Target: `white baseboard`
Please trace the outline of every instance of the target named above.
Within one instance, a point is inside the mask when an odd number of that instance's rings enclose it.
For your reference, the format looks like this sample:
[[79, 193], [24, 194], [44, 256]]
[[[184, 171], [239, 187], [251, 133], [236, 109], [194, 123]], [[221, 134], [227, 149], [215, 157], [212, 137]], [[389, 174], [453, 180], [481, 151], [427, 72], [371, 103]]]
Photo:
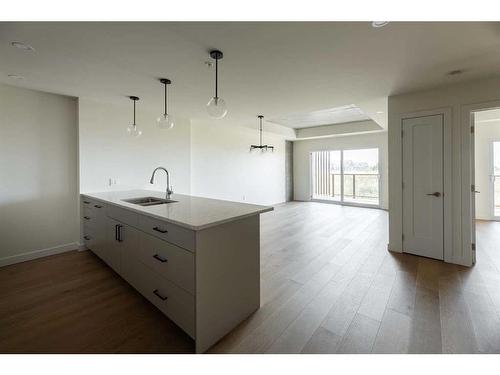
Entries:
[[75, 243], [64, 244], [55, 247], [27, 252], [21, 254], [0, 258], [0, 267], [27, 261], [35, 259], [65, 252], [75, 250], [79, 250], [81, 247], [81, 245], [75, 242]]

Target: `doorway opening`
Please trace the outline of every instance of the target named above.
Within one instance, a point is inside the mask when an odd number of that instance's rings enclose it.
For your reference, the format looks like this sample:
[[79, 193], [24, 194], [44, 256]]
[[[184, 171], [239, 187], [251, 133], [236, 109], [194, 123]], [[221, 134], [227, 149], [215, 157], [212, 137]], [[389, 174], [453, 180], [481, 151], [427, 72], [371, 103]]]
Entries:
[[[489, 109], [473, 112], [473, 125], [472, 140], [473, 156], [474, 160], [473, 165], [472, 184], [471, 188], [473, 203], [473, 214], [475, 230], [473, 232], [473, 247], [476, 248], [476, 238], [480, 236], [481, 242], [485, 241], [494, 243], [500, 240], [500, 109]], [[492, 251], [497, 246], [484, 246], [477, 244], [480, 248], [481, 256], [493, 259], [498, 258], [493, 254], [487, 254], [488, 251]]]

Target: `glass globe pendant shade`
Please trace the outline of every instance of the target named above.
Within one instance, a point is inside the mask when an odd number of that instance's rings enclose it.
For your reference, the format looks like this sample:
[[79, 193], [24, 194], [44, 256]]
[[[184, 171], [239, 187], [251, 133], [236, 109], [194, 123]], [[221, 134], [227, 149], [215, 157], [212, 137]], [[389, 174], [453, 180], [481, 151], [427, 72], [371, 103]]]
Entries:
[[207, 104], [207, 111], [210, 116], [216, 119], [221, 119], [225, 117], [227, 113], [227, 109], [225, 101], [221, 98], [217, 97], [213, 97]]
[[138, 129], [137, 125], [133, 124], [132, 124], [128, 126], [127, 131], [128, 134], [133, 137], [137, 137], [141, 135], [142, 135], [142, 131]]
[[127, 132], [130, 136], [135, 137], [139, 137], [142, 133], [142, 131], [138, 129], [136, 122], [136, 103], [139, 99], [139, 97], [135, 96], [131, 96], [129, 97], [133, 102], [133, 122], [127, 128]]
[[159, 129], [165, 130], [172, 129], [174, 126], [174, 122], [172, 116], [168, 114], [163, 114], [157, 118], [157, 125]]

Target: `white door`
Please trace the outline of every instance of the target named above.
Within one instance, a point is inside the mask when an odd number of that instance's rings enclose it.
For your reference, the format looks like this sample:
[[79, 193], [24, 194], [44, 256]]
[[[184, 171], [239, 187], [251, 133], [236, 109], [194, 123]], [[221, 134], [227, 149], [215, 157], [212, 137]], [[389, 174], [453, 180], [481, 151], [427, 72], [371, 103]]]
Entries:
[[442, 260], [444, 256], [443, 241], [443, 115], [438, 115], [428, 116], [408, 119], [404, 119], [402, 123], [403, 134], [403, 251], [408, 253]]

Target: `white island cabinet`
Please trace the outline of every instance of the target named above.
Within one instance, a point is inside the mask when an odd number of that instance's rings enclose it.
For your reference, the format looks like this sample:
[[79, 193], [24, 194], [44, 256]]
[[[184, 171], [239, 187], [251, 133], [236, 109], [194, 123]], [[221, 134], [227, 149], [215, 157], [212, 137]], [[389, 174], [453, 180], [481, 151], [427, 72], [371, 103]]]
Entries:
[[165, 193], [143, 190], [118, 192], [90, 193], [81, 195], [81, 212], [84, 244], [154, 305], [195, 340], [196, 352], [203, 353], [246, 318], [260, 307], [260, 214], [272, 210], [272, 207], [261, 206], [174, 194], [171, 203], [145, 206], [124, 202], [132, 198], [152, 197], [163, 198]]

